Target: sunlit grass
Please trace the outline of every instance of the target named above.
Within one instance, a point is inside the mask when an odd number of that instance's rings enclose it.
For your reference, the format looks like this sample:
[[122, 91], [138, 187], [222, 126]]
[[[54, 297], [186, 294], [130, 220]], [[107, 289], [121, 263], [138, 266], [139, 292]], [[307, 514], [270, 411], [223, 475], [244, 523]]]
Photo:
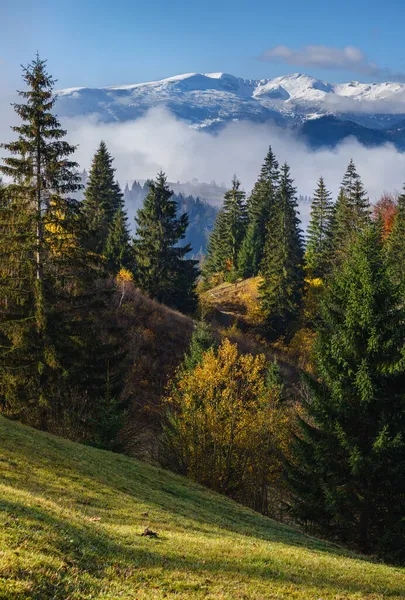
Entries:
[[[27, 428], [0, 417], [0, 598], [111, 599], [120, 598], [303, 599], [324, 600], [405, 598], [405, 570], [372, 562], [270, 520], [170, 473], [122, 456], [86, 447]], [[146, 526], [159, 534], [157, 539], [140, 536]]]

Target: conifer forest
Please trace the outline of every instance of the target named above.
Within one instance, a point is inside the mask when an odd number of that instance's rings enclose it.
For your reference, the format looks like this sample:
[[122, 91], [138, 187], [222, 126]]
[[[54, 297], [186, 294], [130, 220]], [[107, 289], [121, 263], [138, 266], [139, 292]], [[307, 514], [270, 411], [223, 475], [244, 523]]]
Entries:
[[[372, 202], [354, 160], [342, 165], [340, 190], [335, 195], [322, 171], [311, 197], [309, 224], [304, 232], [299, 213], [299, 195], [287, 157], [277, 157], [270, 138], [252, 190], [246, 189], [236, 172], [218, 208], [190, 195], [173, 192], [169, 173], [160, 171], [144, 183], [120, 186], [108, 143], [100, 139], [90, 166], [79, 164], [58, 114], [58, 95], [46, 61], [38, 55], [24, 69], [9, 140], [2, 140], [0, 199], [0, 416], [74, 442], [136, 458], [173, 472], [279, 522], [347, 549], [396, 566], [405, 565], [405, 194], [387, 194]], [[127, 215], [130, 198], [138, 202], [135, 217]]]

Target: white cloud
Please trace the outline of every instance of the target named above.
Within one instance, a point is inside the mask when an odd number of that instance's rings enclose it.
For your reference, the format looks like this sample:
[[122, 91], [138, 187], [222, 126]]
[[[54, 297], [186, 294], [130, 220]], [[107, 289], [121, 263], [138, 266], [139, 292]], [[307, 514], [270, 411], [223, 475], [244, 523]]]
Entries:
[[358, 115], [367, 114], [401, 115], [405, 114], [405, 92], [397, 92], [393, 98], [386, 98], [367, 100], [361, 100], [336, 94], [326, 94], [321, 102], [322, 108], [333, 112], [348, 113], [353, 113]]
[[261, 61], [278, 63], [307, 68], [318, 68], [332, 70], [342, 70], [378, 78], [383, 78], [394, 79], [400, 81], [405, 81], [405, 73], [394, 73], [388, 69], [382, 68], [368, 59], [364, 52], [357, 47], [347, 46], [343, 48], [339, 48], [321, 45], [308, 45], [299, 49], [295, 49], [282, 45], [278, 45], [263, 52], [259, 57]]
[[[401, 190], [405, 179], [405, 157], [391, 145], [375, 148], [366, 148], [353, 139], [347, 139], [335, 149], [321, 149], [313, 152], [290, 132], [270, 124], [254, 124], [247, 122], [233, 122], [216, 135], [193, 129], [162, 108], [151, 109], [143, 118], [133, 122], [106, 124], [90, 119], [64, 119], [63, 124], [68, 130], [68, 140], [79, 147], [74, 155], [81, 167], [88, 169], [101, 139], [105, 140], [112, 155], [120, 184], [124, 185], [127, 180], [152, 178], [161, 169], [167, 173], [169, 181], [190, 181], [194, 176], [202, 182], [216, 181], [230, 183], [235, 172], [248, 192], [255, 182], [268, 147], [271, 144], [280, 163], [287, 161], [299, 193], [311, 196], [320, 175], [324, 176], [327, 185], [336, 197], [342, 177], [350, 158], [354, 159], [372, 201], [385, 191], [396, 192]], [[0, 142], [8, 141], [14, 137], [8, 126], [15, 118], [7, 97], [7, 103], [0, 106]], [[308, 207], [304, 207], [303, 221], [307, 220]], [[4, 149], [0, 156], [4, 156]]]
[[74, 119], [65, 123], [68, 128], [70, 142], [80, 144], [75, 156], [82, 166], [88, 168], [93, 154], [101, 139], [105, 140], [114, 158], [120, 183], [130, 180], [153, 178], [160, 169], [164, 170], [171, 181], [188, 181], [195, 177], [204, 182], [217, 181], [230, 183], [234, 172], [240, 178], [245, 189], [250, 190], [256, 179], [270, 143], [280, 163], [288, 161], [299, 193], [311, 196], [319, 177], [323, 175], [328, 186], [336, 196], [344, 172], [351, 158], [355, 161], [371, 199], [376, 200], [383, 191], [401, 191], [405, 176], [404, 156], [391, 145], [375, 148], [366, 148], [353, 139], [347, 139], [335, 149], [323, 149], [312, 151], [291, 133], [269, 124], [254, 124], [247, 122], [231, 123], [215, 136], [203, 131], [192, 129], [161, 108], [151, 109], [143, 118], [134, 122], [106, 124]]

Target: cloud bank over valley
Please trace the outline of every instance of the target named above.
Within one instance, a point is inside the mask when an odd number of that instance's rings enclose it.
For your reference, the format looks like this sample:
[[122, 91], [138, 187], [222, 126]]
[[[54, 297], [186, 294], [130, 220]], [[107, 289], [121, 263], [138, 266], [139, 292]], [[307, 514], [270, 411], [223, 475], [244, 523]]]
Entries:
[[[272, 146], [280, 163], [288, 162], [299, 194], [311, 196], [318, 179], [322, 174], [328, 187], [336, 197], [343, 174], [350, 159], [353, 158], [362, 177], [371, 201], [375, 201], [383, 192], [399, 193], [405, 181], [405, 155], [389, 144], [375, 148], [366, 148], [353, 138], [349, 138], [333, 149], [312, 150], [290, 130], [277, 127], [273, 124], [257, 124], [245, 121], [230, 123], [214, 135], [203, 130], [198, 130], [178, 119], [164, 107], [151, 108], [143, 117], [135, 121], [108, 123], [102, 123], [90, 117], [63, 118], [62, 122], [68, 131], [68, 140], [77, 146], [75, 157], [81, 168], [89, 169], [95, 150], [103, 138], [114, 157], [118, 180], [123, 187], [127, 181], [151, 179], [162, 169], [167, 175], [170, 182], [186, 182], [196, 178], [201, 182], [215, 182], [228, 186], [234, 174], [240, 179], [245, 190], [250, 191], [257, 177], [268, 146]], [[7, 102], [2, 102], [0, 108], [0, 141], [8, 141], [16, 135], [8, 128], [17, 121], [7, 98]], [[305, 206], [301, 208], [304, 225], [307, 220], [309, 207]]]

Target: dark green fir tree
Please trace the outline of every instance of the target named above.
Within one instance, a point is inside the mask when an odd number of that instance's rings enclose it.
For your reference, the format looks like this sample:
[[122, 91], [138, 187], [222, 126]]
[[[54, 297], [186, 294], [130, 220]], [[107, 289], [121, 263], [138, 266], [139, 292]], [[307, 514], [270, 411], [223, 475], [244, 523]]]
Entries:
[[196, 267], [197, 261], [184, 258], [191, 250], [190, 244], [180, 245], [181, 240], [184, 239], [188, 225], [188, 216], [186, 212], [177, 217], [177, 202], [172, 199], [173, 193], [168, 187], [166, 177], [163, 173], [159, 173], [155, 181], [149, 182], [149, 189], [142, 208], [138, 211], [136, 219], [137, 231], [134, 246], [137, 282], [141, 289], [151, 297], [169, 306], [188, 312], [193, 310], [196, 305], [196, 294], [195, 289], [198, 272]]
[[266, 156], [258, 179], [248, 200], [247, 206], [248, 212], [248, 224], [245, 236], [240, 249], [238, 261], [238, 268], [240, 276], [244, 278], [254, 276], [259, 273], [263, 256], [268, 223], [277, 192], [280, 174], [279, 173], [279, 166], [271, 147], [270, 147]]
[[104, 254], [109, 272], [113, 275], [117, 274], [122, 267], [131, 270], [134, 268], [128, 221], [127, 215], [122, 203], [118, 208], [109, 229], [109, 233], [106, 242]]
[[340, 269], [335, 269], [323, 300], [316, 345], [317, 380], [307, 379], [308, 395], [304, 405], [308, 416], [300, 420], [301, 432], [295, 443], [295, 465], [287, 470], [294, 497], [294, 511], [299, 520], [326, 535], [354, 545], [362, 551], [376, 553], [400, 561], [405, 561], [405, 350], [405, 314], [397, 286], [390, 280], [378, 226], [370, 225], [358, 234], [358, 239], [349, 247], [348, 254]]
[[118, 184], [115, 180], [115, 170], [113, 166], [113, 159], [107, 149], [108, 148], [103, 140], [94, 156], [87, 183], [84, 195], [83, 209], [87, 220], [88, 228], [88, 233], [85, 240], [86, 245], [91, 251], [101, 255], [105, 253], [105, 248], [110, 228], [113, 222], [118, 209], [123, 206], [123, 195]]
[[334, 212], [334, 207], [331, 198], [331, 194], [326, 188], [323, 178], [321, 177], [319, 181], [312, 200], [310, 221], [307, 232], [307, 236], [305, 258], [306, 266], [311, 277], [318, 278], [324, 278], [330, 268], [332, 235], [332, 227]]
[[339, 260], [343, 258], [349, 245], [359, 232], [363, 230], [370, 222], [371, 210], [368, 198], [360, 177], [352, 160], [351, 160], [344, 176], [336, 205], [333, 219], [332, 238], [333, 249], [335, 256], [335, 262], [339, 263]]
[[302, 235], [296, 209], [297, 205], [296, 193], [290, 174], [289, 166], [285, 164], [282, 168], [277, 196], [273, 204], [268, 223], [263, 257], [261, 265], [261, 270], [263, 281], [260, 287], [261, 306], [265, 317], [269, 337], [274, 339], [282, 335], [288, 337], [293, 331], [298, 316], [304, 281], [303, 266], [303, 254]]
[[218, 213], [216, 217], [212, 232], [210, 234], [207, 246], [207, 253], [203, 263], [202, 272], [205, 280], [208, 284], [215, 273], [216, 273], [225, 275], [228, 253], [227, 254], [226, 231], [227, 227], [226, 216], [222, 208]]
[[73, 196], [80, 187], [77, 165], [70, 158], [75, 149], [64, 140], [65, 133], [52, 111], [55, 101], [52, 93], [54, 81], [46, 70], [46, 63], [38, 57], [22, 71], [27, 89], [19, 93], [26, 102], [13, 107], [23, 123], [12, 128], [16, 135], [15, 141], [2, 145], [9, 153], [0, 169], [12, 182], [6, 189], [6, 201], [0, 205], [0, 401], [2, 411], [42, 428], [66, 432], [65, 424], [70, 421], [73, 431], [84, 430], [85, 422], [103, 391], [104, 367], [99, 363], [96, 371], [89, 367], [90, 350], [98, 336], [95, 314], [100, 310], [101, 296], [94, 287], [99, 272], [89, 264], [86, 253], [80, 243], [85, 227], [80, 204]]
[[245, 199], [245, 193], [240, 188], [240, 182], [235, 176], [232, 182], [232, 188], [225, 193], [222, 210], [218, 213], [214, 228], [209, 241], [207, 255], [204, 266], [204, 274], [206, 278], [214, 273], [223, 272], [226, 280], [231, 280], [235, 278], [237, 274], [237, 261], [240, 248], [246, 232], [247, 220], [247, 213]]

